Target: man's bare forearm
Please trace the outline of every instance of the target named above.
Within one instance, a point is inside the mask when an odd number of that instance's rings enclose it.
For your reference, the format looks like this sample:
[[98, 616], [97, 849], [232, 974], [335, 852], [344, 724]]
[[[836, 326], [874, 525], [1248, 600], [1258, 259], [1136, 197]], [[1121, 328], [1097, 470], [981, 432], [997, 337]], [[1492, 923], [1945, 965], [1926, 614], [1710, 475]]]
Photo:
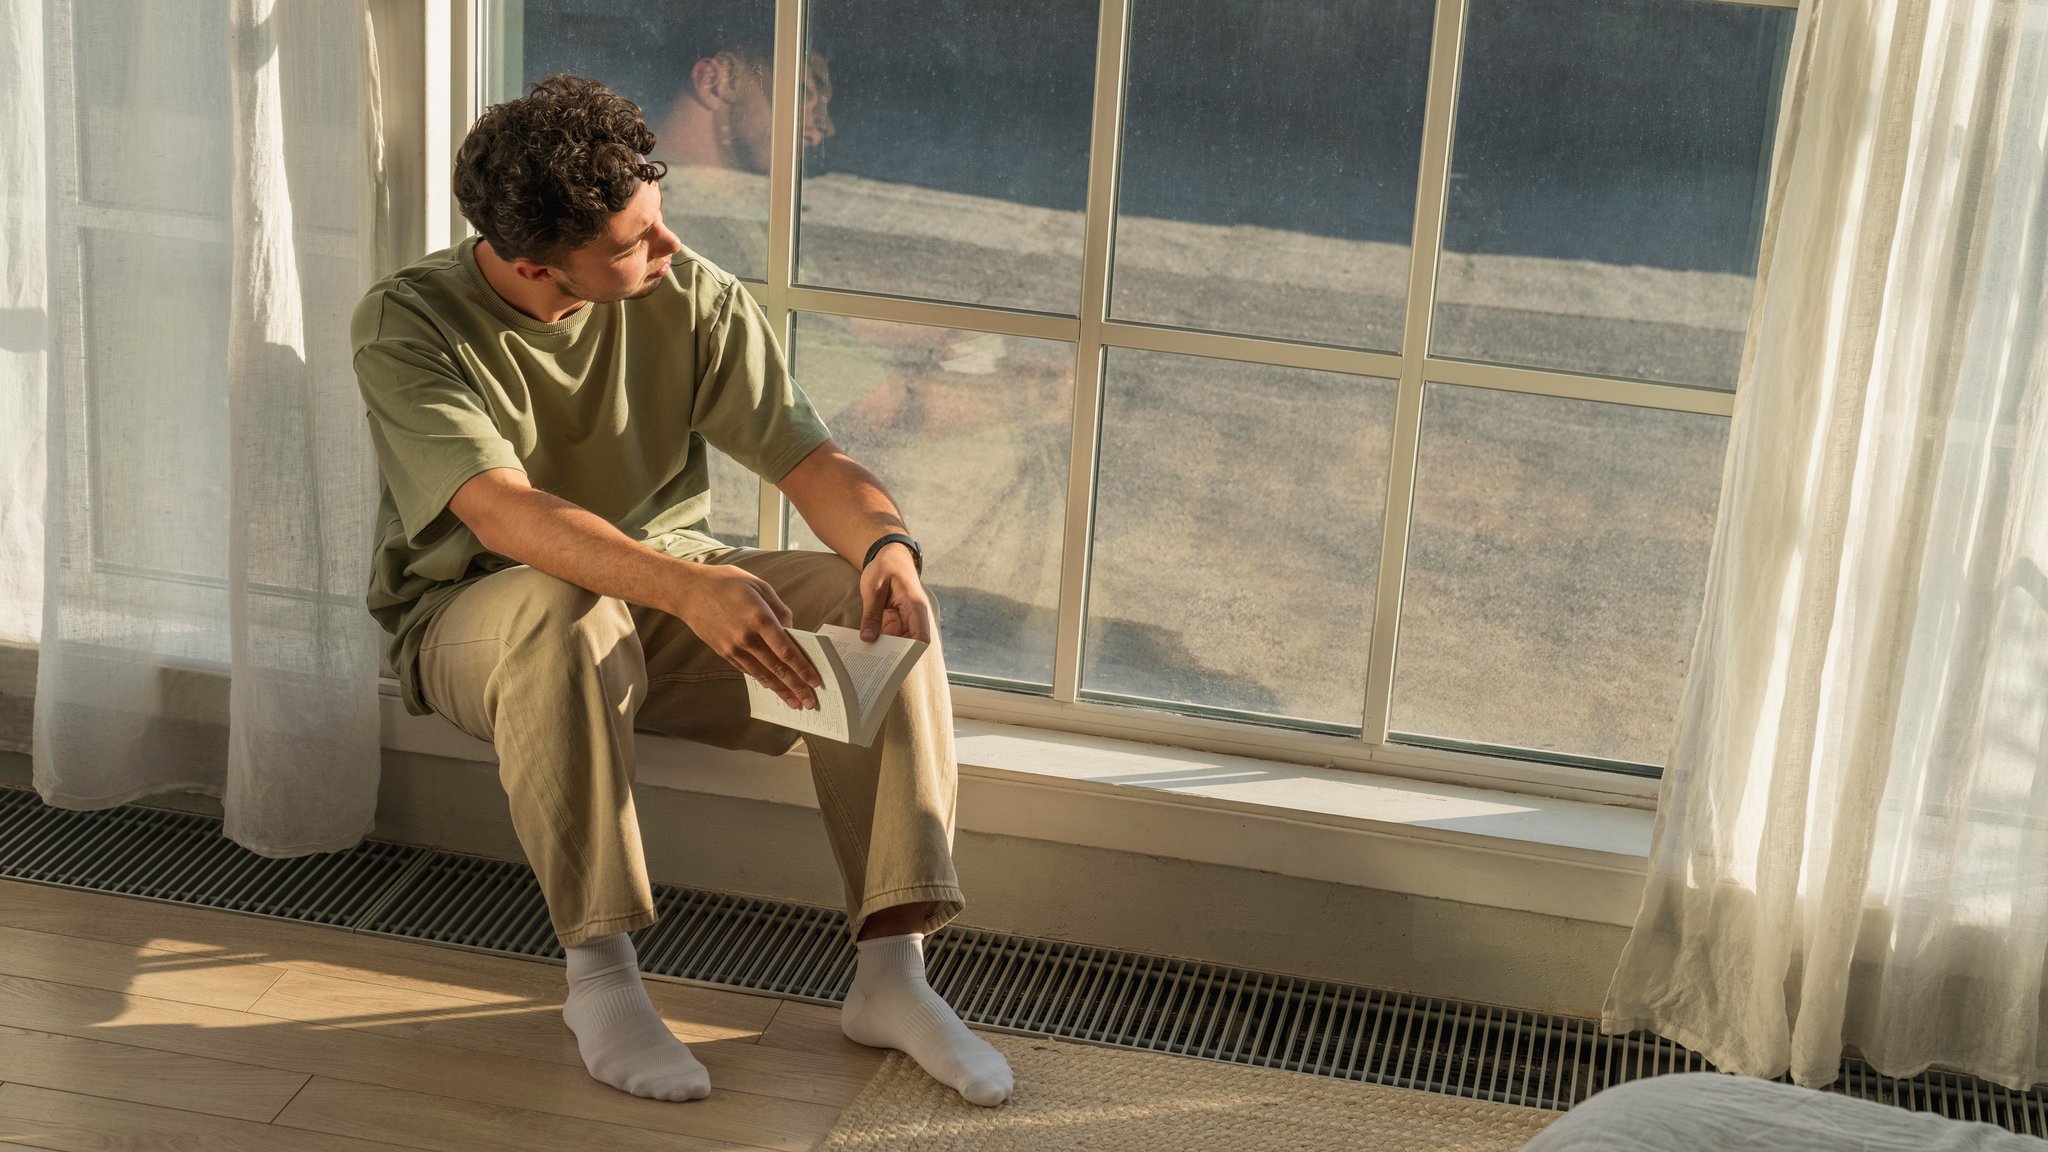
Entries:
[[793, 707], [817, 707], [814, 688], [822, 682], [799, 646], [786, 633], [792, 614], [767, 581], [737, 566], [699, 564], [670, 557], [625, 535], [604, 519], [578, 505], [532, 488], [523, 470], [509, 467], [484, 470], [463, 483], [448, 505], [485, 548], [603, 596], [662, 611], [681, 619], [710, 649], [745, 674], [778, 692]]
[[499, 495], [483, 527], [471, 526], [487, 549], [596, 593], [675, 614], [688, 591], [697, 567], [631, 539], [604, 519], [571, 502], [535, 489], [525, 488]]
[[877, 476], [838, 449], [836, 444], [829, 442], [803, 460], [779, 484], [822, 542], [858, 568], [866, 550], [882, 534], [908, 531], [900, 512]]

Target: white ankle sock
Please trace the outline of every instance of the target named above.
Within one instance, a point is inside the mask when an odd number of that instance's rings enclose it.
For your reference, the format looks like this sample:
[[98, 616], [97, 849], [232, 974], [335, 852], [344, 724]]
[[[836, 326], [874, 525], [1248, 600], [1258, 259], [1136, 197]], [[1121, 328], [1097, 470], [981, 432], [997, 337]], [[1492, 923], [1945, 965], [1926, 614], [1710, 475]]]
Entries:
[[637, 968], [637, 958], [628, 934], [619, 933], [595, 939], [584, 945], [566, 948], [569, 988], [562, 1016], [576, 1037], [585, 1066], [594, 1078], [637, 1096], [672, 1101], [698, 1099], [708, 1095], [711, 1086], [707, 1070], [668, 1029], [650, 1001]]
[[1000, 1051], [969, 1031], [954, 1011], [926, 982], [921, 933], [859, 940], [856, 976], [842, 1008], [842, 1031], [861, 1045], [898, 1049], [909, 1055], [935, 1079], [955, 1089], [971, 1103], [991, 1108], [1009, 1099], [1013, 1086], [1012, 1071]]

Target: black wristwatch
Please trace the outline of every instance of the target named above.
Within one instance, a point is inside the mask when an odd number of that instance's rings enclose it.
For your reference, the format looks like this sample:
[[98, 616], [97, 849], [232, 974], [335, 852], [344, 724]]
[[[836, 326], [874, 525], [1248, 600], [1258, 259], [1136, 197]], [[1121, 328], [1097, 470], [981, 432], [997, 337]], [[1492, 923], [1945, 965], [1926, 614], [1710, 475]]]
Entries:
[[922, 569], [921, 549], [915, 540], [906, 534], [900, 533], [889, 533], [880, 537], [871, 544], [867, 551], [862, 564], [863, 569], [870, 564], [881, 549], [892, 543], [901, 543], [909, 549], [913, 556], [914, 569], [921, 575]]

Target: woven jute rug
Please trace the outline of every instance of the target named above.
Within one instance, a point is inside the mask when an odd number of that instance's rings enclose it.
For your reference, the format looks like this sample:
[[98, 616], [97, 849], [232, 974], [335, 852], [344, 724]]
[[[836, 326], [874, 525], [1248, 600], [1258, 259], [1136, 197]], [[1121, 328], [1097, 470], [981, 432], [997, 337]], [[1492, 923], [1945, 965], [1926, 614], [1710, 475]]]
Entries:
[[893, 1053], [823, 1142], [818, 1152], [1015, 1152], [1057, 1149], [1091, 1152], [1280, 1152], [1284, 1150], [1360, 1149], [1370, 1152], [1513, 1152], [1560, 1113], [1342, 1081], [1306, 1074], [1041, 1039], [981, 1033], [1009, 1058], [1018, 1085], [1010, 1102], [991, 1110], [969, 1105], [900, 1053]]

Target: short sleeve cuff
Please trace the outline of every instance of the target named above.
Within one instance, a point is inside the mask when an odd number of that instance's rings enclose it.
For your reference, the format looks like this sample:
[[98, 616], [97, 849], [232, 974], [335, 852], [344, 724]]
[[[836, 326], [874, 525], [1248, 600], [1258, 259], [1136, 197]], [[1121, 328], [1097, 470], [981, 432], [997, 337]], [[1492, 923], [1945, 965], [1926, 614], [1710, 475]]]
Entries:
[[424, 544], [427, 532], [441, 517], [453, 496], [468, 480], [485, 471], [496, 468], [510, 468], [525, 471], [523, 463], [509, 443], [500, 441], [481, 446], [476, 454], [447, 471], [437, 483], [421, 493], [420, 499], [410, 508], [400, 508], [409, 546], [418, 547]]
[[829, 429], [815, 415], [789, 437], [783, 449], [765, 460], [759, 474], [770, 483], [777, 483], [814, 451], [831, 438]]

